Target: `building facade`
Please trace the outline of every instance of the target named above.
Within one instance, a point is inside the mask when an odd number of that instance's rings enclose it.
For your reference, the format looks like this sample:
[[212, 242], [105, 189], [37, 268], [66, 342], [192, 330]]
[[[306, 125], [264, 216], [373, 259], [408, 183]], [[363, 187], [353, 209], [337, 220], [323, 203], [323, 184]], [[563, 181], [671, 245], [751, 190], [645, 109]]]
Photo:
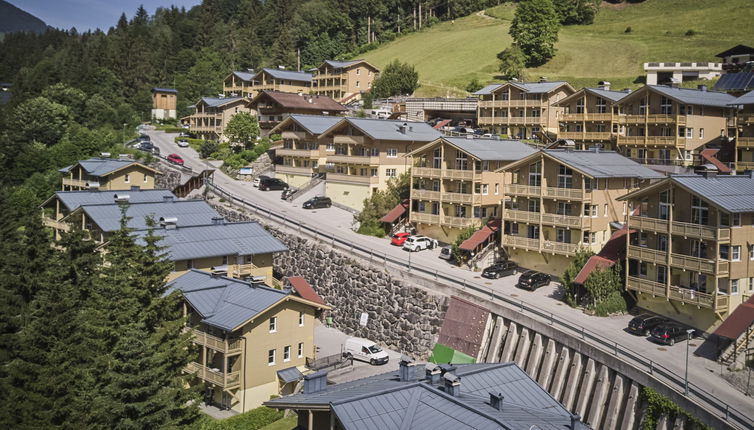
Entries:
[[559, 139], [572, 140], [575, 144], [576, 149], [588, 149], [595, 145], [606, 150], [615, 150], [617, 137], [623, 130], [619, 120], [619, 109], [616, 103], [628, 94], [628, 91], [611, 91], [608, 83], [599, 88], [584, 88], [554, 104], [564, 110], [560, 120], [560, 129], [557, 135]]
[[537, 133], [544, 132], [555, 134], [559, 131], [559, 121], [562, 108], [555, 106], [555, 103], [574, 93], [574, 88], [566, 82], [550, 82], [544, 80], [534, 83], [518, 82], [512, 81], [502, 84], [490, 85], [475, 93], [479, 98], [477, 120], [480, 127], [490, 129], [495, 133], [518, 139], [531, 139], [536, 137]]
[[651, 186], [640, 189], [620, 199], [629, 203], [627, 253], [627, 271], [626, 290], [636, 297], [638, 306], [710, 333], [739, 305], [754, 293], [754, 177], [749, 173], [744, 175], [720, 176], [710, 173], [704, 175], [672, 176]]
[[234, 71], [223, 80], [223, 94], [227, 97], [253, 97], [253, 92], [252, 87], [254, 74], [252, 69], [248, 71]]
[[510, 182], [510, 174], [498, 170], [507, 164], [533, 154], [537, 151], [524, 143], [514, 141], [442, 137], [407, 154], [412, 159], [411, 170], [411, 208], [409, 221], [415, 225], [418, 233], [449, 243], [454, 242], [460, 233], [470, 227], [479, 228], [490, 218], [500, 217], [500, 206], [506, 182]]
[[258, 407], [273, 396], [290, 393], [291, 385], [304, 377], [307, 360], [315, 358], [314, 329], [315, 321], [320, 312], [329, 308], [323, 301], [307, 299], [293, 291], [276, 289], [262, 283], [243, 281], [192, 269], [169, 284], [169, 291], [179, 290], [184, 299], [184, 308], [187, 318], [187, 329], [191, 331], [195, 349], [194, 358], [186, 369], [204, 389], [204, 398], [207, 403], [239, 412], [244, 412]]
[[263, 91], [274, 91], [292, 93], [302, 93], [309, 94], [312, 84], [312, 74], [304, 72], [268, 68], [264, 68], [253, 76], [251, 90], [251, 98]]
[[651, 85], [666, 84], [672, 82], [679, 82], [698, 80], [707, 80], [720, 77], [723, 72], [723, 64], [711, 62], [650, 62], [643, 65], [646, 76], [646, 84]]
[[627, 212], [627, 205], [616, 200], [621, 196], [663, 176], [615, 152], [598, 150], [582, 151], [553, 149], [541, 151], [501, 168], [511, 174], [511, 184], [504, 187], [505, 200], [502, 210], [504, 229], [502, 244], [510, 258], [522, 267], [560, 276], [580, 248], [598, 252], [609, 239], [613, 231], [624, 219]]
[[153, 103], [151, 115], [153, 120], [165, 120], [176, 119], [177, 115], [176, 111], [177, 107], [177, 97], [178, 91], [174, 89], [162, 88], [152, 88], [152, 99]]
[[62, 191], [97, 190], [106, 190], [110, 191], [121, 190], [130, 190], [134, 188], [146, 190], [155, 188], [155, 176], [161, 173], [155, 169], [129, 159], [94, 158], [90, 158], [59, 170], [63, 174], [62, 181]]
[[325, 96], [305, 94], [301, 92], [293, 93], [263, 90], [246, 104], [249, 109], [257, 113], [259, 124], [263, 134], [269, 134], [270, 130], [276, 126], [292, 114], [317, 115], [327, 115], [336, 116], [345, 114], [346, 108], [329, 97]]
[[735, 157], [734, 161], [736, 171], [741, 172], [749, 170], [754, 170], [754, 90], [732, 101], [731, 106], [736, 109], [734, 118], [735, 122]]
[[312, 87], [312, 93], [330, 97], [342, 103], [346, 103], [360, 99], [363, 92], [370, 91], [373, 83], [379, 74], [379, 69], [363, 60], [341, 61], [335, 61], [327, 60], [317, 68], [313, 70]]
[[183, 119], [188, 120], [190, 132], [197, 134], [201, 138], [211, 140], [218, 140], [222, 141], [226, 140], [224, 133], [225, 128], [230, 120], [236, 113], [243, 112], [253, 113], [247, 106], [246, 101], [243, 97], [235, 97], [221, 98], [203, 97], [195, 106], [195, 113]]

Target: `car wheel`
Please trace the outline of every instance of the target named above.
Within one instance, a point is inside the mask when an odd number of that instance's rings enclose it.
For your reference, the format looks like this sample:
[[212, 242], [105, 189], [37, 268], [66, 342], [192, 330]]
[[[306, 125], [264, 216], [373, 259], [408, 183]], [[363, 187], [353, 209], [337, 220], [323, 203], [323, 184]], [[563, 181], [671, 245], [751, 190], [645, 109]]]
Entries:
[[675, 339], [671, 338], [669, 342], [669, 345], [672, 346], [675, 344]]
[[370, 359], [370, 365], [375, 365], [376, 363], [377, 362], [373, 359]]
[[330, 204], [329, 202], [326, 207], [329, 208], [332, 206], [331, 202]]
[[499, 279], [501, 276], [500, 272], [499, 274], [498, 272], [495, 276], [495, 279]]
[[644, 331], [644, 336], [646, 337], [650, 336], [651, 332], [650, 334], [650, 329], [649, 331], [648, 329]]

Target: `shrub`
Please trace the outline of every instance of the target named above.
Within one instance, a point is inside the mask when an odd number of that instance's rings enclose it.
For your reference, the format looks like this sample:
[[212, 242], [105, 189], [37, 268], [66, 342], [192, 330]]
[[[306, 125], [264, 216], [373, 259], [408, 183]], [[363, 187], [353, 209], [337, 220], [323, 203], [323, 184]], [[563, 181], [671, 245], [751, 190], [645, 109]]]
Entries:
[[573, 284], [573, 281], [584, 265], [593, 254], [591, 251], [580, 249], [573, 258], [561, 277], [562, 283], [564, 290], [564, 301], [570, 306], [574, 307], [578, 305], [576, 294], [576, 290]]
[[685, 36], [689, 37], [693, 36], [697, 34], [695, 30], [691, 29], [690, 29], [686, 31]]
[[388, 233], [383, 225], [383, 224], [373, 220], [366, 221], [367, 222], [360, 224], [359, 228], [357, 232], [360, 234], [378, 237], [383, 237]]
[[483, 88], [483, 86], [476, 77], [470, 81], [466, 87], [466, 91], [472, 93], [478, 91]]
[[629, 26], [624, 30], [624, 33], [630, 33], [632, 32], [632, 28], [633, 27]]
[[218, 146], [217, 142], [213, 141], [204, 141], [200, 147], [199, 153], [201, 158], [208, 158], [214, 154], [218, 150]]
[[201, 430], [257, 430], [283, 418], [283, 412], [273, 409], [265, 407], [260, 407], [249, 411], [226, 419], [207, 422], [202, 423]]

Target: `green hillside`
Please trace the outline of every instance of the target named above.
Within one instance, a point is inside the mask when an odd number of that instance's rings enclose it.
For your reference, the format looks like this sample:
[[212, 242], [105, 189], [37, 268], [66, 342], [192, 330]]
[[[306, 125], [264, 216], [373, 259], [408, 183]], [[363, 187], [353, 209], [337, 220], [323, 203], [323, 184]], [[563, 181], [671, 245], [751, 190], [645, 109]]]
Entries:
[[[716, 61], [714, 55], [737, 44], [754, 44], [754, 8], [749, 7], [748, 0], [647, 0], [642, 3], [620, 6], [603, 6], [593, 25], [561, 27], [556, 56], [544, 66], [526, 71], [531, 80], [545, 75], [548, 79], [566, 79], [575, 86], [594, 85], [601, 80], [608, 80], [616, 87], [628, 87], [640, 85], [643, 74], [642, 63], [656, 61]], [[425, 31], [405, 36], [361, 56], [381, 68], [394, 58], [414, 64], [419, 72], [423, 87], [418, 91], [418, 95], [460, 95], [468, 82], [476, 77], [483, 83], [496, 81], [497, 63], [496, 54], [509, 45], [511, 41], [508, 30], [515, 6], [506, 4], [473, 15], [437, 25]], [[694, 36], [685, 36], [688, 30], [693, 30]], [[626, 28], [631, 26], [631, 32], [625, 33]]]

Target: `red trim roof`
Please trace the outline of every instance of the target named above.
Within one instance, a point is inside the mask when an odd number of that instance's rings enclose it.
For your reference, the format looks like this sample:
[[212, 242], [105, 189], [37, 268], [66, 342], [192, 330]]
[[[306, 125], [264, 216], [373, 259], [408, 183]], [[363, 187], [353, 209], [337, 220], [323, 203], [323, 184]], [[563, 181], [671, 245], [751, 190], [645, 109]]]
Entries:
[[626, 244], [626, 230], [628, 229], [624, 228], [615, 232], [605, 244], [600, 252], [596, 255], [590, 257], [574, 279], [572, 283], [584, 284], [591, 273], [598, 268], [603, 269], [611, 267], [619, 261], [623, 260], [625, 256]]
[[379, 221], [387, 223], [392, 223], [399, 219], [406, 212], [408, 208], [408, 200], [404, 200], [391, 210], [384, 216]]
[[486, 225], [479, 230], [474, 233], [471, 237], [460, 244], [459, 248], [463, 250], [472, 251], [478, 246], [490, 237], [492, 234], [500, 229], [500, 219], [495, 219], [488, 221], [487, 225]]
[[579, 284], [584, 284], [589, 276], [594, 271], [598, 268], [603, 270], [613, 266], [615, 262], [605, 258], [596, 255], [589, 258], [581, 270], [574, 279], [573, 282]]
[[754, 324], [754, 295], [748, 299], [748, 300], [737, 307], [713, 333], [716, 335], [736, 341], [746, 330], [746, 329]]
[[451, 120], [441, 120], [443, 121], [439, 121], [434, 127], [434, 129], [441, 129], [445, 126], [451, 122]]
[[717, 168], [720, 173], [730, 173], [731, 169], [729, 168], [719, 160], [716, 158], [716, 154], [721, 150], [719, 149], [705, 149], [700, 152], [700, 156], [713, 165]]
[[302, 277], [297, 276], [295, 277], [288, 277], [287, 280], [290, 284], [295, 292], [302, 298], [309, 301], [324, 305], [326, 305], [325, 301], [316, 293], [311, 285]]

